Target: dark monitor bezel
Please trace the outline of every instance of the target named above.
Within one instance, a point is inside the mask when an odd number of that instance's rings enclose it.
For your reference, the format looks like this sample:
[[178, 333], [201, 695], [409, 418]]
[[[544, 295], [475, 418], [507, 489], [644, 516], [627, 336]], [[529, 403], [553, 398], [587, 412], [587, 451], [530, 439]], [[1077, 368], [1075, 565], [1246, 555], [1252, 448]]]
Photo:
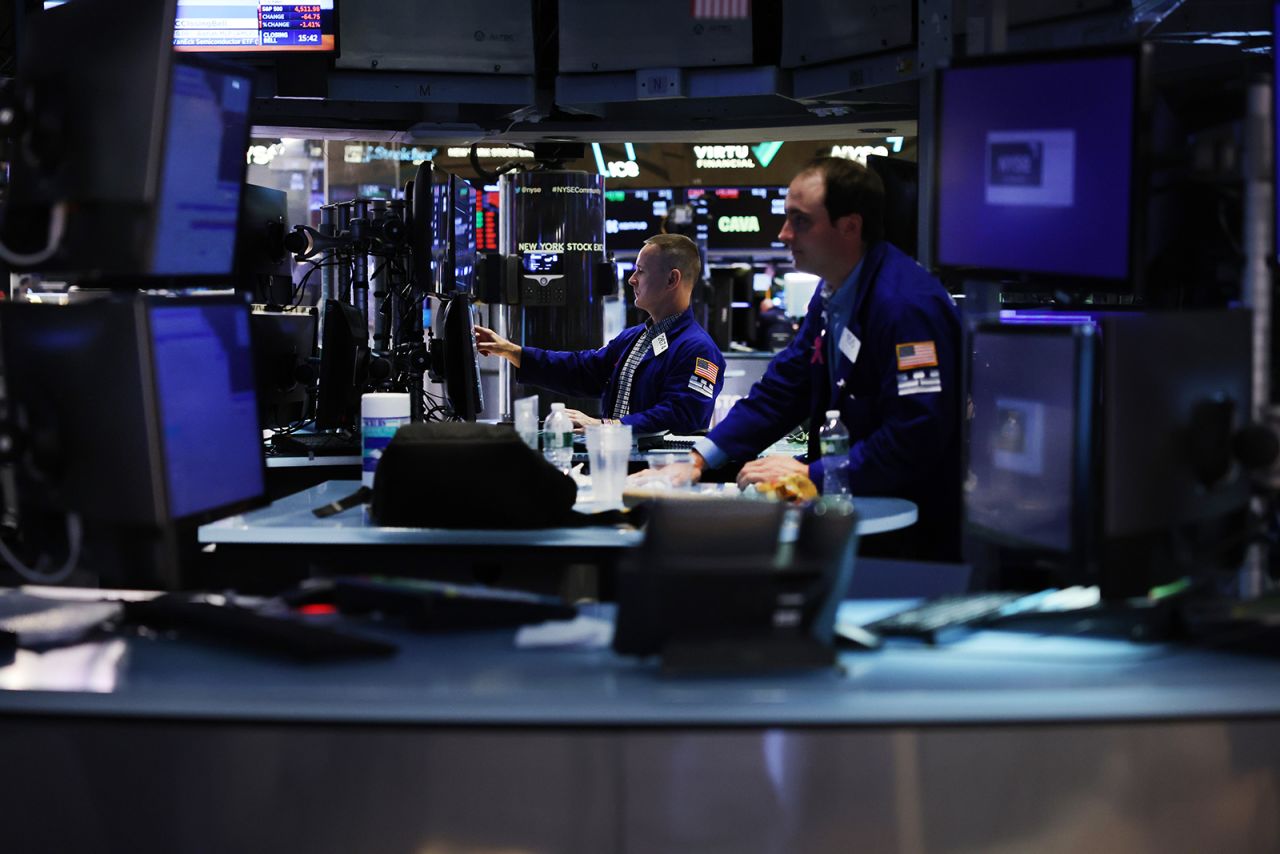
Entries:
[[1021, 292], [1038, 293], [1059, 291], [1074, 292], [1105, 292], [1141, 295], [1145, 288], [1146, 204], [1151, 173], [1145, 155], [1149, 147], [1151, 119], [1151, 48], [1145, 44], [1127, 44], [1037, 53], [1023, 52], [954, 59], [948, 67], [934, 71], [934, 120], [936, 151], [941, 151], [946, 143], [942, 122], [945, 76], [953, 70], [1122, 58], [1134, 59], [1134, 72], [1131, 147], [1130, 207], [1127, 273], [1123, 278], [1016, 270], [996, 267], [954, 265], [942, 263], [940, 255], [941, 156], [935, 156], [931, 165], [931, 208], [930, 249], [936, 271], [943, 277], [953, 280], [987, 280], [1011, 283]]
[[[1100, 478], [1100, 427], [1095, 414], [1098, 398], [1101, 344], [1097, 326], [1091, 322], [1054, 325], [1024, 325], [985, 322], [977, 325], [970, 331], [965, 383], [968, 399], [972, 400], [977, 337], [981, 335], [1050, 336], [1074, 339], [1073, 403], [1076, 422], [1072, 432], [1075, 443], [1072, 453], [1071, 516], [1069, 523], [1070, 546], [1065, 550], [1025, 540], [970, 521], [968, 498], [964, 504], [962, 521], [966, 535], [984, 543], [1015, 553], [1023, 559], [1046, 556], [1065, 581], [1077, 581], [1092, 574], [1098, 534], [1096, 519], [1102, 485]], [[972, 459], [973, 419], [964, 419], [964, 472], [969, 473]]]
[[[216, 56], [252, 64], [256, 66], [269, 65], [280, 59], [303, 58], [310, 57], [325, 60], [331, 60], [340, 56], [342, 44], [341, 31], [341, 10], [344, 0], [334, 0], [333, 18], [334, 44], [333, 48], [297, 48], [259, 47], [251, 49], [220, 47], [190, 46], [173, 46], [174, 56]], [[176, 2], [175, 4], [175, 38], [176, 36]]]
[[[465, 421], [475, 421], [483, 411], [482, 389], [471, 312], [472, 296], [465, 292], [457, 292], [444, 300], [440, 327], [443, 337], [445, 392], [455, 416]], [[456, 358], [465, 346], [468, 356], [461, 359]]]
[[[368, 377], [361, 374], [362, 369], [367, 372], [370, 351], [368, 333], [362, 316], [355, 307], [336, 299], [330, 299], [322, 303], [321, 316], [318, 328], [319, 363], [317, 374], [317, 400], [315, 410], [315, 426], [317, 430], [354, 430], [358, 426], [360, 393], [355, 390], [363, 387]], [[338, 366], [334, 343], [325, 332], [330, 325], [337, 329], [340, 322], [348, 325], [352, 338], [350, 379], [345, 370], [337, 379], [344, 382], [335, 382], [334, 374]], [[343, 399], [334, 404], [332, 392], [335, 386], [343, 388]]]

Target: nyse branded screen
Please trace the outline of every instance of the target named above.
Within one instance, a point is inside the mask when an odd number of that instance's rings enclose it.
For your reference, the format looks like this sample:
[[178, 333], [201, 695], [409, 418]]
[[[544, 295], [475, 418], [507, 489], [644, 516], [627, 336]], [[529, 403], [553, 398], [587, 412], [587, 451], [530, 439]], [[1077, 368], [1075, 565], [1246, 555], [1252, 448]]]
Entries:
[[334, 16], [334, 0], [316, 0], [306, 3], [283, 2], [269, 3], [234, 0], [178, 0], [174, 43], [177, 50], [201, 51], [333, 51], [336, 46], [336, 28]]

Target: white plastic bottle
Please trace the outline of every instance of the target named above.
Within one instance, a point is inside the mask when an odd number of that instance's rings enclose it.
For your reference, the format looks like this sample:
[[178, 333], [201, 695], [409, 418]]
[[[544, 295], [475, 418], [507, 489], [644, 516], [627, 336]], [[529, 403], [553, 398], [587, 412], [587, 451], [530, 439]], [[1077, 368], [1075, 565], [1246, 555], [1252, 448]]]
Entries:
[[563, 473], [568, 474], [572, 465], [573, 443], [573, 424], [566, 412], [564, 403], [552, 403], [550, 413], [544, 423], [542, 441], [544, 457]]
[[820, 445], [823, 462], [823, 478], [822, 493], [828, 499], [850, 501], [848, 474], [850, 441], [848, 432], [840, 418], [840, 412], [836, 410], [828, 410], [825, 414], [826, 419], [820, 430]]

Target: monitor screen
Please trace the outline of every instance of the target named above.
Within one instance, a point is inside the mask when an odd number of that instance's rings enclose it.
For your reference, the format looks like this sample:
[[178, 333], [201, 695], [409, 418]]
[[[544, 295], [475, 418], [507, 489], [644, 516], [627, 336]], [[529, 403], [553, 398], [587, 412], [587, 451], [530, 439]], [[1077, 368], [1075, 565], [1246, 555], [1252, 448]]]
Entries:
[[336, 48], [335, 0], [310, 0], [306, 2], [258, 2], [254, 0], [178, 0], [173, 44], [180, 51], [225, 52], [333, 52]]
[[937, 200], [935, 218], [936, 259], [941, 266], [1016, 275], [1123, 280], [1131, 279], [1135, 185], [1134, 146], [1140, 54], [1128, 49], [1080, 58], [990, 60], [945, 70], [940, 78]]
[[169, 113], [150, 271], [158, 275], [230, 275], [233, 267], [236, 233], [246, 162], [244, 153], [248, 141], [251, 80], [245, 73], [180, 60], [173, 65]]
[[965, 508], [967, 525], [1004, 544], [1069, 553], [1075, 545], [1075, 486], [1081, 454], [1088, 452], [1087, 438], [1077, 435], [1083, 408], [1089, 407], [1081, 398], [1082, 346], [1092, 339], [1092, 325], [1073, 327], [982, 327], [972, 338], [970, 385], [972, 412]]
[[646, 239], [661, 232], [664, 220], [675, 203], [676, 189], [630, 189], [605, 191], [605, 218], [606, 246], [611, 252], [639, 252]]
[[476, 249], [481, 252], [500, 252], [499, 235], [500, 192], [497, 185], [486, 185], [483, 191], [477, 195], [476, 228]]
[[451, 177], [453, 202], [452, 218], [454, 283], [455, 289], [470, 293], [474, 292], [477, 243], [476, 220], [477, 205], [475, 188], [466, 180], [456, 175]]
[[695, 207], [699, 233], [705, 232], [707, 251], [712, 252], [734, 252], [785, 251], [785, 247], [778, 237], [785, 221], [786, 187], [745, 187], [741, 188], [688, 188], [687, 193], [688, 202]]
[[193, 301], [170, 305], [159, 301], [148, 308], [152, 355], [170, 518], [183, 518], [255, 499], [264, 493], [264, 473], [247, 305], [217, 299], [206, 303]]

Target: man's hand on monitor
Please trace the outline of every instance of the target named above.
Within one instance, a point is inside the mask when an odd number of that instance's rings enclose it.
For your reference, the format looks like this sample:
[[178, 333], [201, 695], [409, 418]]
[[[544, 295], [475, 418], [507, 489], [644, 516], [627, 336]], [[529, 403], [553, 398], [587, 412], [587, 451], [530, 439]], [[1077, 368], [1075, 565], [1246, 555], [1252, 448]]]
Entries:
[[492, 330], [476, 324], [475, 331], [477, 349], [481, 355], [488, 356], [495, 355], [506, 359], [516, 367], [520, 368], [522, 347], [509, 341]]
[[741, 490], [752, 484], [777, 481], [788, 475], [798, 474], [808, 476], [808, 466], [788, 455], [771, 455], [745, 463], [737, 478], [737, 484]]

